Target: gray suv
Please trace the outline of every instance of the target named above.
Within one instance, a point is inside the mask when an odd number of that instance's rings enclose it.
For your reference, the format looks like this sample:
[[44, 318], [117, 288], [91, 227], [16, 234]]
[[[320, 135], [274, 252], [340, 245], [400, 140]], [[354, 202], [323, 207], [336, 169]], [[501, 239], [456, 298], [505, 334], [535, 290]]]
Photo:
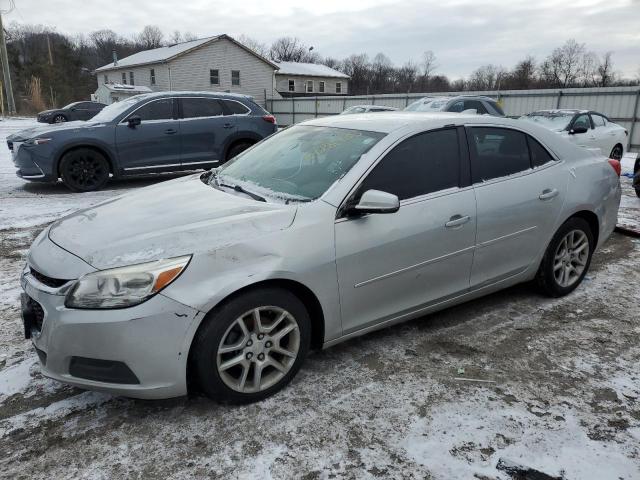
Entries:
[[276, 119], [246, 95], [200, 92], [161, 92], [134, 96], [106, 107], [89, 121], [68, 122], [64, 124], [33, 127], [9, 136], [7, 142], [19, 177], [32, 181], [55, 182], [60, 178], [72, 191], [90, 191], [100, 189], [108, 180], [110, 175], [117, 177], [135, 174], [210, 168], [221, 164], [277, 130]]
[[404, 109], [405, 111], [428, 112], [436, 112], [440, 111], [449, 112], [459, 112], [475, 110], [477, 114], [486, 114], [501, 117], [505, 116], [504, 112], [496, 100], [490, 97], [482, 96], [465, 96], [448, 96], [426, 97], [420, 99], [410, 104]]

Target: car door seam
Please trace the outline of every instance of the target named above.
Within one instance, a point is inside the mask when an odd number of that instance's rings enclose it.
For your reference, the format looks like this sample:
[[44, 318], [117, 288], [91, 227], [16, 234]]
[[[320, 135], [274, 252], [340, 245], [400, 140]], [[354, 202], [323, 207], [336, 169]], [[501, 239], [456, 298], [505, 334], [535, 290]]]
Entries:
[[404, 273], [411, 270], [447, 259], [475, 249], [475, 246], [470, 246], [463, 249], [443, 255], [442, 256], [423, 261], [413, 265], [366, 280], [355, 284], [353, 288], [359, 288], [366, 285]]

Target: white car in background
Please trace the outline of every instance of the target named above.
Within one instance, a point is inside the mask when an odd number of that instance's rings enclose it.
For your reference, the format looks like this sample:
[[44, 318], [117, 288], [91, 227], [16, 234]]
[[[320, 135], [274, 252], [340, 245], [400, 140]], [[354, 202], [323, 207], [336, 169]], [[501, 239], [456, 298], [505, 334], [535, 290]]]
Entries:
[[348, 108], [341, 112], [342, 115], [347, 114], [354, 114], [375, 112], [396, 111], [397, 108], [381, 105], [356, 105]]
[[625, 154], [628, 134], [627, 130], [621, 126], [611, 121], [604, 114], [587, 110], [561, 109], [559, 110], [541, 110], [524, 115], [521, 119], [532, 122], [556, 132], [570, 140], [574, 144], [587, 148], [598, 148], [603, 154], [620, 161]]

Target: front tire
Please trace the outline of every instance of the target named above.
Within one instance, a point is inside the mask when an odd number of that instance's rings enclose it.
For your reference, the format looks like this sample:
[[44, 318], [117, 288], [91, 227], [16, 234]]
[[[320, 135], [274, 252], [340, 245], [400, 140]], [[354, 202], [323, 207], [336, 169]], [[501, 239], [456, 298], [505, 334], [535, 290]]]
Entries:
[[104, 186], [109, 178], [109, 164], [106, 158], [99, 152], [95, 150], [87, 148], [78, 148], [67, 153], [63, 156], [60, 165], [60, 175], [63, 182], [70, 190], [77, 192], [85, 192], [98, 190]]
[[287, 385], [299, 370], [309, 350], [311, 327], [310, 317], [303, 303], [289, 291], [270, 287], [253, 290], [235, 297], [210, 313], [204, 321], [194, 341], [192, 358], [200, 388], [213, 400], [232, 403], [248, 403], [258, 401], [272, 395]]
[[53, 117], [52, 123], [63, 123], [67, 121], [67, 119], [64, 115], [60, 114], [58, 114]]
[[594, 236], [588, 223], [582, 218], [575, 217], [566, 221], [557, 231], [548, 246], [537, 274], [537, 282], [543, 292], [552, 297], [561, 297], [571, 292], [581, 283], [589, 268], [593, 252], [595, 248]]

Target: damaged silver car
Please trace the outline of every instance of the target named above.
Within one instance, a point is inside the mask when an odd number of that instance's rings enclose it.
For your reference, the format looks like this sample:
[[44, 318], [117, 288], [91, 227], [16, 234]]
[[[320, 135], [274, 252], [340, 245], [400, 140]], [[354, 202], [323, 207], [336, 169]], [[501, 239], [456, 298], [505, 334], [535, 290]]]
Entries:
[[319, 119], [293, 126], [260, 142], [218, 170], [165, 182], [110, 200], [57, 221], [39, 235], [30, 250], [22, 278], [24, 333], [35, 345], [44, 375], [76, 386], [140, 398], [163, 398], [182, 395], [193, 382], [214, 399], [235, 402], [255, 401], [271, 395], [292, 380], [311, 348], [324, 348], [353, 337], [534, 279], [550, 296], [566, 295], [578, 286], [586, 274], [594, 250], [606, 240], [615, 227], [621, 187], [614, 165], [538, 126], [505, 118], [441, 113], [430, 115], [403, 112], [381, 115], [365, 114]]

